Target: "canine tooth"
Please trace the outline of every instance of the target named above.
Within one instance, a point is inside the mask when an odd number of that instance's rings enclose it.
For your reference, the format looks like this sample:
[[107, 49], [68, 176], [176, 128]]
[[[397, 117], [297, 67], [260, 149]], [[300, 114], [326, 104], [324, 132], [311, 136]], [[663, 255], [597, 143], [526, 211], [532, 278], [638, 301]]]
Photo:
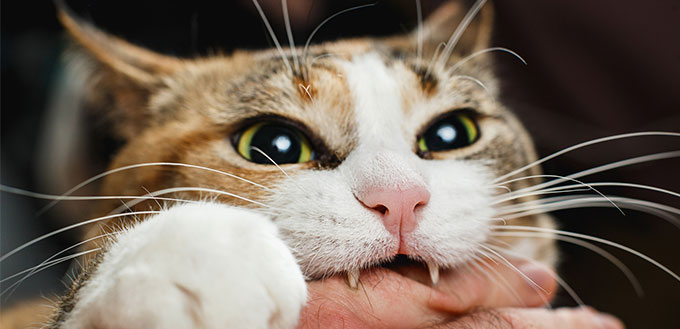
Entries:
[[431, 279], [433, 285], [437, 285], [437, 284], [439, 280], [439, 269], [438, 265], [428, 262], [427, 261], [427, 265]]
[[352, 269], [347, 272], [347, 280], [349, 285], [351, 289], [356, 289], [358, 288], [358, 284], [359, 276], [360, 272], [359, 269]]

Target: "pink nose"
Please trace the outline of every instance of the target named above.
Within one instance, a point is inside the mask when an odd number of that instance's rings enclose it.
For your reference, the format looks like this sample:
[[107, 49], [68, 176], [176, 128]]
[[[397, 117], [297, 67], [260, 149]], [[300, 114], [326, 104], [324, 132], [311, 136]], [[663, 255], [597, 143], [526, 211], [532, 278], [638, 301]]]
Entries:
[[404, 190], [377, 188], [373, 189], [369, 188], [363, 191], [357, 197], [364, 205], [381, 213], [384, 226], [391, 233], [396, 236], [412, 232], [417, 227], [417, 219], [415, 213], [417, 207], [424, 205], [430, 200], [430, 192], [425, 187], [417, 186]]

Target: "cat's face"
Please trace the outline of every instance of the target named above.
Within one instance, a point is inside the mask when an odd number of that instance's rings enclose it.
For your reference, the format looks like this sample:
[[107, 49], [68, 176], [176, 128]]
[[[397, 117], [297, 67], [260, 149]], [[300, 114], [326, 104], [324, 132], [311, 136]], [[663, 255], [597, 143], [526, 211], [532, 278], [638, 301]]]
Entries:
[[[145, 194], [140, 185], [152, 191], [173, 187], [198, 187], [219, 190], [230, 195], [218, 195], [202, 192], [182, 192], [173, 196], [189, 199], [216, 197], [222, 202], [258, 209], [272, 218], [309, 278], [316, 278], [384, 263], [401, 254], [438, 267], [451, 267], [480, 257], [489, 241], [489, 233], [500, 220], [498, 196], [508, 188], [515, 190], [529, 184], [531, 180], [517, 181], [505, 187], [494, 179], [535, 160], [532, 143], [515, 117], [496, 100], [497, 90], [490, 63], [479, 57], [461, 61], [475, 50], [486, 48], [484, 14], [461, 42], [461, 49], [440, 61], [431, 59], [438, 52], [436, 34], [450, 35], [461, 15], [457, 8], [444, 8], [426, 27], [422, 55], [416, 46], [418, 34], [390, 39], [364, 39], [336, 42], [312, 47], [303, 55], [303, 50], [286, 51], [285, 58], [275, 50], [189, 61], [163, 57], [120, 43], [116, 52], [102, 52], [90, 31], [67, 24], [79, 40], [92, 50], [95, 58], [105, 64], [93, 91], [92, 100], [113, 99], [114, 123], [127, 142], [111, 164], [113, 168], [140, 163], [167, 162], [197, 165], [239, 176], [235, 178], [200, 169], [181, 167], [149, 167], [110, 175], [104, 184], [105, 194]], [[531, 257], [550, 262], [553, 252], [551, 242], [524, 244], [519, 240], [508, 241]], [[551, 226], [548, 217], [527, 217], [514, 220], [537, 226]], [[448, 33], [437, 30], [448, 25]]]

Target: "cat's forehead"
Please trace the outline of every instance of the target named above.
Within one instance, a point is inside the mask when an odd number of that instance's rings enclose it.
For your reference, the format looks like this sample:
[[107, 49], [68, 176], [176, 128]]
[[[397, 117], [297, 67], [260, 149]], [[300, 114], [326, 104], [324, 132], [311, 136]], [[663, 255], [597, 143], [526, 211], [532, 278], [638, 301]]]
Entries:
[[435, 118], [453, 110], [472, 108], [486, 115], [497, 116], [502, 110], [493, 104], [493, 96], [475, 80], [465, 75], [448, 74], [445, 69], [435, 67], [422, 56], [418, 58], [413, 47], [397, 47], [371, 39], [362, 39], [324, 44], [292, 52], [286, 51], [284, 56], [275, 50], [233, 56], [224, 62], [212, 61], [198, 66], [201, 72], [183, 83], [183, 90], [173, 93], [191, 101], [183, 107], [194, 108], [207, 107], [215, 123], [229, 127], [230, 133], [235, 133], [254, 121], [268, 119], [284, 119], [302, 127], [315, 139], [339, 159], [343, 159], [361, 143], [374, 142], [385, 148], [391, 143], [414, 148], [417, 135]]

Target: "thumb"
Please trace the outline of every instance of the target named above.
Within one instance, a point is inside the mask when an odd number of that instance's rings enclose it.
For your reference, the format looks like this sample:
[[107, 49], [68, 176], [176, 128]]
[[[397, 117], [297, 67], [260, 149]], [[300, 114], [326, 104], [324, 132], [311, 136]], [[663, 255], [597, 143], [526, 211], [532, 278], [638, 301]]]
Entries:
[[[508, 262], [475, 262], [459, 270], [443, 272], [437, 290], [441, 291], [443, 295], [434, 295], [428, 302], [429, 306], [434, 309], [445, 312], [458, 313], [468, 312], [477, 308], [514, 307], [534, 307], [546, 304], [552, 299], [557, 288], [554, 271], [547, 266], [534, 261], [512, 260]], [[450, 298], [439, 298], [445, 296]]]

